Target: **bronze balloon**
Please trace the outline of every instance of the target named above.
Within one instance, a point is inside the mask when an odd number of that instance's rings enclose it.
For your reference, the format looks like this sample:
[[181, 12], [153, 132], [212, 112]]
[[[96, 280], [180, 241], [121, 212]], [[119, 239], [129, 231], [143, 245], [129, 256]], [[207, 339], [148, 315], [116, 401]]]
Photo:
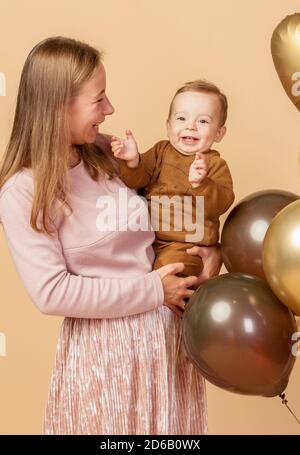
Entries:
[[285, 18], [276, 28], [273, 33], [271, 40], [271, 51], [275, 68], [286, 93], [298, 110], [300, 110], [300, 14], [296, 13]]
[[226, 220], [222, 231], [221, 240], [221, 248], [224, 265], [229, 272], [236, 272], [254, 275], [265, 279], [262, 262], [262, 253], [263, 241], [267, 230], [272, 220], [279, 211], [292, 202], [300, 198], [298, 195], [282, 190], [265, 190], [251, 194], [240, 201], [229, 214]]
[[266, 277], [270, 286], [279, 299], [297, 315], [300, 316], [300, 201], [296, 201], [285, 208], [274, 218], [266, 234], [263, 246], [263, 265]]
[[191, 360], [198, 368], [203, 376], [213, 384], [232, 392], [249, 395], [259, 395], [270, 397], [281, 394], [286, 387], [296, 358], [292, 352], [292, 334], [297, 331], [297, 325], [291, 311], [283, 305], [272, 292], [267, 283], [259, 278], [243, 274], [229, 273], [209, 280], [196, 291], [188, 302], [183, 317], [183, 340], [187, 354]]

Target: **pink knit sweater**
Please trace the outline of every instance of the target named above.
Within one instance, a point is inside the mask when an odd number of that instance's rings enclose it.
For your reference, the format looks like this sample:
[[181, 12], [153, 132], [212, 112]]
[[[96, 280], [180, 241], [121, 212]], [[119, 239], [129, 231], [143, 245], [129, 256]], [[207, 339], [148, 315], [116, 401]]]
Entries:
[[[118, 318], [152, 310], [163, 304], [163, 289], [160, 275], [155, 271], [151, 271], [154, 254], [152, 248], [154, 233], [149, 230], [137, 229], [137, 220], [142, 224], [149, 223], [147, 205], [139, 205], [135, 191], [127, 188], [118, 178], [107, 180], [102, 177], [96, 182], [90, 178], [82, 162], [70, 170], [71, 188], [69, 201], [73, 211], [70, 215], [65, 214], [55, 220], [55, 236], [39, 233], [30, 227], [30, 218], [33, 196], [33, 181], [31, 169], [23, 169], [10, 178], [0, 190], [0, 217], [11, 254], [19, 274], [34, 304], [45, 314], [84, 318]], [[125, 196], [129, 202], [126, 207]]]

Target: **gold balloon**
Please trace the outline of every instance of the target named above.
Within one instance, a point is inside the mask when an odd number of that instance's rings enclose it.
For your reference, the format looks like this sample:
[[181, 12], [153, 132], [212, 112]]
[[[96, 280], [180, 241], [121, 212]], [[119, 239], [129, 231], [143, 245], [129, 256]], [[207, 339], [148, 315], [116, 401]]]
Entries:
[[285, 18], [276, 28], [273, 33], [271, 40], [271, 51], [275, 67], [281, 82], [289, 98], [300, 112], [300, 13], [296, 13]]
[[266, 234], [263, 245], [263, 269], [268, 282], [273, 291], [281, 301], [297, 315], [300, 316], [300, 201], [299, 200], [290, 204], [278, 213], [271, 223]]

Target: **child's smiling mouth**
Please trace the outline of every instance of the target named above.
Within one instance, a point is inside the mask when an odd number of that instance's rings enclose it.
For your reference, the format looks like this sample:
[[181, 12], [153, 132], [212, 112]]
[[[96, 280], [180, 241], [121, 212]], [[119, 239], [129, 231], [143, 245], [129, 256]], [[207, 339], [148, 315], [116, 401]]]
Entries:
[[192, 136], [184, 136], [180, 138], [185, 144], [194, 144], [199, 141], [199, 139]]

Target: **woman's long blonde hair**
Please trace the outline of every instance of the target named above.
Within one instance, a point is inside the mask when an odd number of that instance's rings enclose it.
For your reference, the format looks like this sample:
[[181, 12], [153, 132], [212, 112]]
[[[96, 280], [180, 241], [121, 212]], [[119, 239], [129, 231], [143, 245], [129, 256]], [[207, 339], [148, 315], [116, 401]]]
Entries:
[[[91, 77], [93, 72], [101, 63], [102, 56], [99, 51], [84, 43], [76, 40], [62, 37], [53, 37], [40, 42], [32, 49], [25, 62], [21, 77], [13, 126], [9, 142], [0, 166], [0, 188], [13, 175], [24, 167], [32, 169], [34, 188], [34, 195], [30, 223], [36, 231], [51, 233], [52, 210], [58, 200], [61, 208], [67, 206], [71, 209], [67, 201], [67, 195], [69, 188], [68, 170], [70, 165], [70, 154], [71, 136], [68, 121], [68, 111], [70, 102], [77, 96], [85, 82]], [[86, 169], [94, 180], [98, 179], [99, 173], [107, 173], [111, 179], [117, 170], [113, 159], [93, 144], [84, 144], [77, 147]]]

